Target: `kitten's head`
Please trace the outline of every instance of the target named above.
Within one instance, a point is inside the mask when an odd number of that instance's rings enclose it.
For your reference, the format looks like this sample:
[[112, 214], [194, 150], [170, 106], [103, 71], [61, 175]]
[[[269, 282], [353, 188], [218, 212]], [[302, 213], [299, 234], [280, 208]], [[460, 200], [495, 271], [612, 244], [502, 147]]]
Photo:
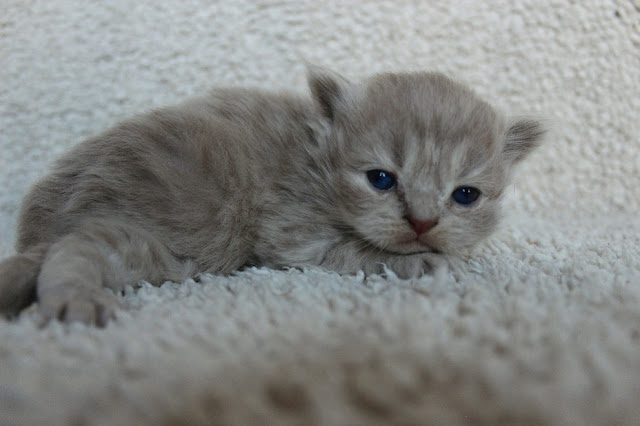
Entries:
[[387, 251], [403, 254], [431, 251], [455, 253], [469, 249], [486, 237], [496, 228], [500, 214], [500, 201], [513, 167], [537, 146], [544, 131], [540, 123], [532, 119], [507, 120], [467, 88], [438, 73], [380, 74], [360, 83], [351, 83], [327, 70], [312, 67], [309, 71], [309, 82], [314, 98], [330, 126], [325, 161], [332, 201], [331, 214], [335, 224], [368, 244]]

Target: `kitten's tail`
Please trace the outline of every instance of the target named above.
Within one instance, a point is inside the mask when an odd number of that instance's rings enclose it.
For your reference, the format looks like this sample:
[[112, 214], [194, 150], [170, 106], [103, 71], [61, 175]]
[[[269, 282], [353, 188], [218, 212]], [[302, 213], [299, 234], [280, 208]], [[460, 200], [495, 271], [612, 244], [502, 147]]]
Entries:
[[48, 244], [42, 244], [29, 248], [25, 252], [17, 254], [5, 259], [0, 262], [0, 316], [11, 317], [15, 316], [23, 309], [35, 301], [36, 297], [36, 289], [37, 279], [45, 256], [50, 245]]

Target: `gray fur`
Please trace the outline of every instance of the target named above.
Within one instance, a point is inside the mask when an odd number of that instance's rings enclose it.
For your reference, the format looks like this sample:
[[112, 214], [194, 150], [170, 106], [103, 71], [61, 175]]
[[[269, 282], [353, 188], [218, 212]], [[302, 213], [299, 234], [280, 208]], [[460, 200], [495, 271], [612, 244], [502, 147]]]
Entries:
[[[45, 317], [105, 324], [118, 308], [117, 298], [102, 289], [107, 287], [117, 291], [142, 279], [158, 285], [165, 280], [180, 281], [200, 271], [225, 275], [246, 265], [276, 267], [318, 265], [340, 273], [383, 273], [383, 264], [403, 278], [427, 273], [437, 253], [458, 253], [468, 250], [491, 233], [498, 223], [501, 198], [512, 167], [536, 146], [543, 132], [539, 122], [529, 119], [510, 122], [466, 88], [437, 73], [379, 74], [356, 84], [323, 69], [310, 68], [309, 81], [313, 99], [241, 89], [222, 89], [180, 105], [135, 117], [79, 145], [55, 165], [53, 172], [35, 185], [23, 201], [16, 246], [18, 254], [0, 263], [0, 311], [14, 315], [37, 289], [39, 308]], [[378, 191], [367, 181], [366, 170], [384, 169], [397, 175], [398, 185], [391, 191]], [[451, 201], [451, 192], [461, 184], [480, 188], [483, 196], [472, 206], [463, 207]], [[437, 225], [417, 239], [407, 219], [433, 220]]]

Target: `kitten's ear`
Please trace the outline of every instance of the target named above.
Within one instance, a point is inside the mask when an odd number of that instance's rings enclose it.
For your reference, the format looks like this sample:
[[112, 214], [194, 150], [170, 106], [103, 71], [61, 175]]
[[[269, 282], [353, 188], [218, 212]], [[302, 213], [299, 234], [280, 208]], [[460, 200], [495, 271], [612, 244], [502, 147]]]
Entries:
[[323, 115], [333, 121], [335, 114], [336, 104], [344, 97], [346, 90], [349, 85], [348, 81], [336, 73], [321, 67], [310, 64], [307, 68], [307, 79], [313, 96], [320, 108]]
[[547, 132], [547, 128], [541, 121], [530, 118], [511, 119], [507, 133], [507, 138], [503, 153], [508, 162], [515, 164], [522, 160], [537, 147], [541, 144], [543, 137]]

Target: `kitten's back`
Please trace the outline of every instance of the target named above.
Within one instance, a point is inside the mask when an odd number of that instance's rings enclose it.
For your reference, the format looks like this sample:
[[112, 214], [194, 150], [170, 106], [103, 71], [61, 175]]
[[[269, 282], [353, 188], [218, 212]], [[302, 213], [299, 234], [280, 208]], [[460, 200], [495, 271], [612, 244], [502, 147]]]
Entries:
[[[50, 243], [70, 232], [87, 219], [121, 217], [151, 231], [174, 251], [188, 257], [198, 258], [205, 268], [228, 272], [239, 267], [238, 263], [211, 264], [211, 259], [226, 259], [231, 256], [215, 256], [221, 249], [236, 254], [237, 259], [245, 259], [254, 230], [252, 225], [259, 210], [269, 196], [272, 176], [282, 176], [288, 172], [280, 157], [286, 154], [293, 162], [302, 148], [301, 142], [309, 138], [308, 123], [313, 115], [311, 104], [298, 98], [263, 93], [245, 89], [223, 89], [176, 107], [161, 109], [129, 120], [79, 145], [57, 163], [52, 173], [35, 185], [24, 200], [18, 228], [17, 252], [23, 252], [38, 244]], [[202, 255], [203, 246], [212, 250], [204, 259]]]

